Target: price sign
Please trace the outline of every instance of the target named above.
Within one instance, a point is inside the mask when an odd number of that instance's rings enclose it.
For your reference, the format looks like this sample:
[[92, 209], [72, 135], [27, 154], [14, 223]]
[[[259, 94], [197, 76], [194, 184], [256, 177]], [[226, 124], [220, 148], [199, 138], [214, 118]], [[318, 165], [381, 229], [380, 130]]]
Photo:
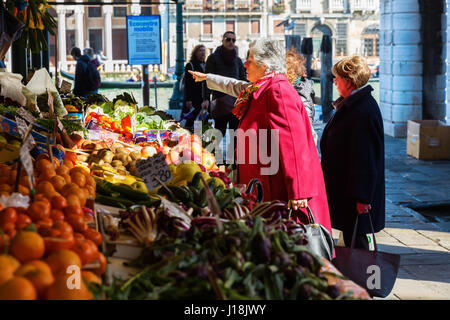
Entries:
[[30, 123], [35, 123], [36, 121], [36, 119], [22, 107], [21, 107], [16, 111], [18, 115]]
[[[28, 134], [20, 149], [20, 160], [22, 164], [22, 166], [25, 170], [28, 176], [30, 183], [30, 191], [32, 187], [34, 182], [34, 174], [32, 158], [31, 159], [30, 151], [33, 147], [35, 143], [33, 138], [32, 138], [31, 134]], [[25, 131], [28, 131], [27, 127]]]
[[58, 117], [56, 117], [57, 126], [61, 132], [62, 131], [64, 130], [64, 127], [62, 123]]
[[[18, 117], [15, 117], [15, 118], [17, 125], [18, 130], [23, 139], [28, 129], [27, 123], [25, 121]], [[24, 141], [23, 144], [24, 145], [28, 144], [29, 145], [29, 149], [32, 149], [35, 144], [35, 141], [32, 135], [30, 133], [27, 138], [27, 141]]]
[[147, 159], [141, 160], [136, 162], [136, 168], [144, 181], [149, 191], [151, 191], [161, 185], [158, 179], [162, 182], [165, 183], [169, 182], [172, 178], [171, 172], [166, 162], [165, 156], [160, 152], [155, 155]]
[[50, 116], [53, 116], [54, 112], [54, 105], [53, 103], [54, 101], [52, 93], [47, 88], [48, 101], [47, 101], [49, 109]]
[[61, 87], [61, 89], [60, 87], [61, 92], [65, 93], [69, 93], [71, 89], [72, 86], [70, 82], [63, 80], [62, 79]]

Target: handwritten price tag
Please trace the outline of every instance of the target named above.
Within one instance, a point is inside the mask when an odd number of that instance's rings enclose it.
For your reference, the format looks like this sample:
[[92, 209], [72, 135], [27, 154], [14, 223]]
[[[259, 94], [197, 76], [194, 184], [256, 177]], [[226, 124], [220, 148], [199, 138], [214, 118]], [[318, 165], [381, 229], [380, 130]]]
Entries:
[[173, 179], [170, 169], [167, 164], [164, 155], [160, 152], [152, 157], [136, 162], [136, 168], [144, 181], [149, 191], [150, 191], [160, 186], [160, 182], [157, 179], [164, 183], [168, 182]]
[[64, 130], [64, 127], [62, 123], [58, 117], [56, 117], [57, 126], [61, 132], [62, 131]]
[[36, 119], [22, 107], [21, 107], [16, 111], [18, 115], [30, 123], [35, 123], [36, 121]]

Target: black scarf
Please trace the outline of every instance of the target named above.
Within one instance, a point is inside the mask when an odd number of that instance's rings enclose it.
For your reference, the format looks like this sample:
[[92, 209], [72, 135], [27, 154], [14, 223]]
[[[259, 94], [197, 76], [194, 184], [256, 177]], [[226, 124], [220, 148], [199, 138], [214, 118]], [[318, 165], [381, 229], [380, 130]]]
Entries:
[[235, 58], [237, 54], [235, 47], [233, 50], [229, 50], [222, 46], [219, 47], [219, 52], [218, 52], [225, 64], [225, 65], [229, 66], [233, 66], [234, 64]]

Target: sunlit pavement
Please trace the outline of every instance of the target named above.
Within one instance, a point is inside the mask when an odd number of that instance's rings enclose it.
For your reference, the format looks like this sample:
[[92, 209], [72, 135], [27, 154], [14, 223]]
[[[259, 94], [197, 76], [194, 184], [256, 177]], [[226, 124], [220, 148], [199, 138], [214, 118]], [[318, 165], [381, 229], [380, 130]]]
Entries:
[[[407, 207], [406, 205], [450, 203], [450, 161], [421, 161], [406, 155], [406, 138], [401, 139], [385, 136], [385, 145], [386, 163], [385, 167], [386, 183], [386, 228], [375, 235], [379, 251], [401, 254], [400, 270], [394, 287], [390, 295], [385, 299], [394, 300], [423, 299], [433, 299], [437, 300], [450, 299], [450, 225], [449, 220], [438, 222], [430, 222], [420, 214]], [[323, 125], [317, 122], [314, 126], [320, 135]], [[336, 240], [339, 239], [339, 230], [332, 233]], [[450, 218], [450, 211], [446, 214]]]

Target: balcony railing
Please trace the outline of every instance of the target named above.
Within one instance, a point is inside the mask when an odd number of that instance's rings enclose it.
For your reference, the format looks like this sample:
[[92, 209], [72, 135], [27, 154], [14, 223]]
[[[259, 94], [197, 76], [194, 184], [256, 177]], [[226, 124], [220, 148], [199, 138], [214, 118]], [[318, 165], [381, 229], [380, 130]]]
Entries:
[[352, 0], [351, 3], [351, 10], [354, 11], [377, 11], [379, 7], [379, 0]]
[[296, 3], [296, 10], [298, 13], [307, 11], [311, 11], [312, 7], [312, 0], [297, 0]]
[[339, 12], [344, 10], [344, 1], [342, 0], [330, 0], [329, 3], [329, 7], [330, 11], [335, 12]]
[[[129, 65], [127, 60], [113, 60], [107, 61], [101, 67], [100, 72], [131, 72], [133, 66]], [[70, 73], [75, 73], [76, 61], [60, 61], [59, 69], [60, 69]], [[149, 65], [149, 71], [152, 72], [160, 71], [160, 65]]]
[[272, 12], [276, 14], [280, 14], [284, 12], [285, 12], [286, 8], [285, 3], [284, 1], [280, 1], [273, 4], [272, 8]]

